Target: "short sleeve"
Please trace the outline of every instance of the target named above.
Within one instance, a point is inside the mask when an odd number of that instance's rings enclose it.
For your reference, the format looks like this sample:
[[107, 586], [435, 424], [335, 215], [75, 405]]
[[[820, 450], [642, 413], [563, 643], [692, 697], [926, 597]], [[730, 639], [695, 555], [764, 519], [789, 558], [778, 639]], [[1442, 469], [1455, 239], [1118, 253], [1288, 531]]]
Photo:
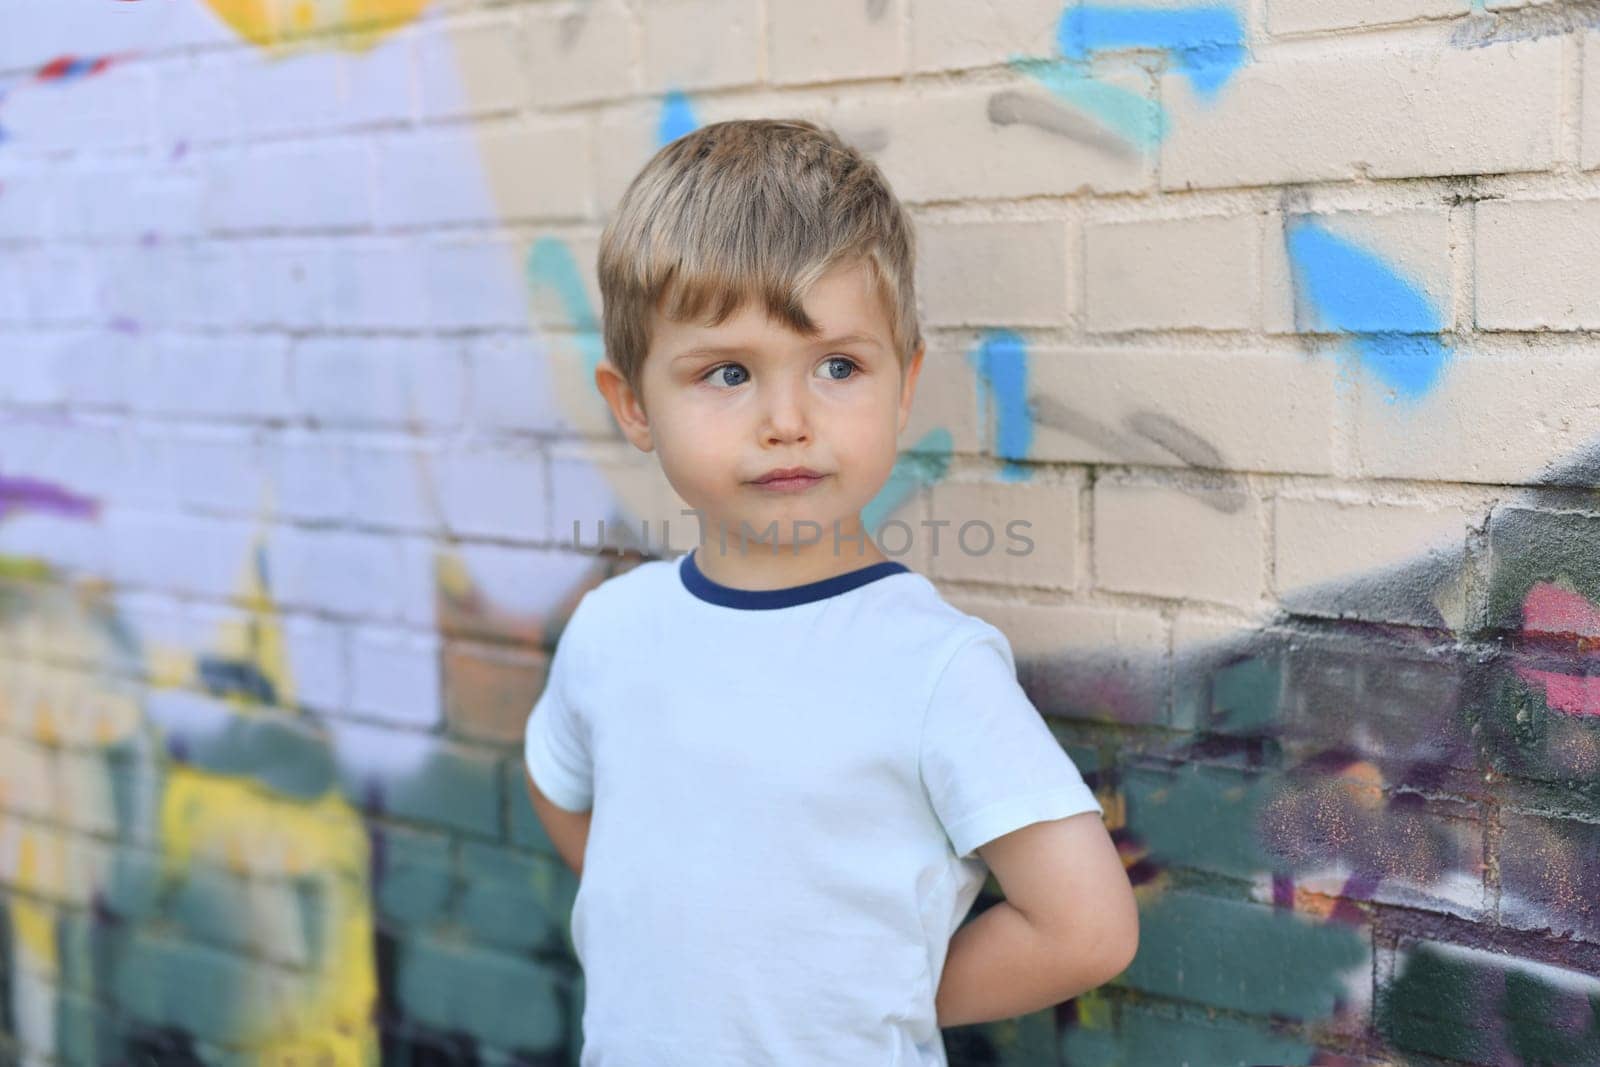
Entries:
[[545, 688], [535, 704], [525, 726], [524, 755], [528, 771], [538, 789], [556, 805], [568, 811], [581, 812], [592, 808], [593, 778], [588, 727], [574, 698], [583, 683], [578, 644], [580, 633], [576, 624], [580, 611], [575, 609], [562, 633], [550, 662]]
[[1017, 680], [1010, 644], [999, 630], [992, 627], [958, 647], [935, 683], [925, 715], [919, 748], [920, 773], [932, 806], [958, 858], [968, 858], [979, 845], [1029, 824], [1103, 809]]

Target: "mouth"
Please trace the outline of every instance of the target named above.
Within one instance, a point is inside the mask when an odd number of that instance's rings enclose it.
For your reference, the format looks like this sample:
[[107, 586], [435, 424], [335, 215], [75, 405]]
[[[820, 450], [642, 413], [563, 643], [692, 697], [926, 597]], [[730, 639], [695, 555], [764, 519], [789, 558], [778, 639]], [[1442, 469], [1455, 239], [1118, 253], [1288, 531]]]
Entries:
[[803, 467], [796, 467], [770, 471], [750, 484], [765, 489], [781, 490], [802, 489], [815, 484], [826, 476], [822, 473]]

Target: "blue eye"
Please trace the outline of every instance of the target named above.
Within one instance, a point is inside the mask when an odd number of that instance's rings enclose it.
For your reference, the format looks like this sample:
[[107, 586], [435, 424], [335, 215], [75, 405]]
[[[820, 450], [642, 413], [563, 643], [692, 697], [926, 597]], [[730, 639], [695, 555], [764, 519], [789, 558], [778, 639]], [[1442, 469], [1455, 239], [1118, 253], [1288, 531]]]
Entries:
[[[829, 358], [823, 366], [830, 366], [840, 364], [850, 368], [852, 372], [859, 369], [858, 365], [852, 360], [845, 357], [837, 356]], [[839, 381], [846, 380], [852, 374], [839, 375], [835, 375], [830, 372], [826, 375], [830, 380]]]
[[731, 363], [718, 366], [706, 372], [702, 380], [711, 379], [723, 385], [733, 385], [742, 384], [743, 379], [736, 380], [731, 382], [720, 376], [729, 371], [735, 371], [748, 377], [748, 371], [740, 365]]

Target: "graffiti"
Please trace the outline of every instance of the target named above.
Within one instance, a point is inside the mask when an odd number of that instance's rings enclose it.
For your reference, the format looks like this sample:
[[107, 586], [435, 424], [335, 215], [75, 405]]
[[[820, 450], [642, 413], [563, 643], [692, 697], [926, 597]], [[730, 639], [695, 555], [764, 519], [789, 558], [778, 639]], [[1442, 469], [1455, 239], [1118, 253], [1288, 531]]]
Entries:
[[1405, 399], [1415, 399], [1436, 384], [1448, 361], [1448, 351], [1438, 336], [1444, 324], [1424, 292], [1380, 257], [1305, 217], [1293, 217], [1285, 224], [1285, 240], [1294, 281], [1296, 328], [1303, 333], [1333, 332], [1352, 336], [1348, 343], [1361, 366]]
[[687, 95], [680, 91], [673, 91], [665, 96], [663, 100], [657, 134], [658, 144], [665, 145], [691, 132], [700, 126]]
[[1479, 48], [1501, 43], [1569, 34], [1600, 26], [1600, 0], [1558, 0], [1544, 4], [1488, 13], [1480, 0], [1474, 0], [1474, 17], [1465, 21], [1453, 31], [1451, 39], [1457, 47]]
[[205, 5], [234, 31], [249, 42], [280, 56], [305, 49], [335, 47], [358, 51], [370, 50], [420, 16], [431, 0], [298, 0], [292, 3], [280, 3], [275, 0], [204, 0]]

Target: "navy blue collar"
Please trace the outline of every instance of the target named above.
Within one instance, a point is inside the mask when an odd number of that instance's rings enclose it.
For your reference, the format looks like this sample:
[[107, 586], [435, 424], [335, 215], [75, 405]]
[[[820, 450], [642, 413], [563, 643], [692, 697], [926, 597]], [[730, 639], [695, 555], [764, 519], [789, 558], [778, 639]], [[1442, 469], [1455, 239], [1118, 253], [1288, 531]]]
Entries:
[[834, 596], [887, 576], [909, 571], [905, 564], [892, 560], [884, 560], [852, 571], [800, 585], [774, 589], [748, 590], [727, 586], [705, 576], [695, 563], [693, 549], [681, 559], [678, 569], [683, 585], [690, 593], [702, 600], [725, 607], [744, 609], [771, 609], [788, 607]]

